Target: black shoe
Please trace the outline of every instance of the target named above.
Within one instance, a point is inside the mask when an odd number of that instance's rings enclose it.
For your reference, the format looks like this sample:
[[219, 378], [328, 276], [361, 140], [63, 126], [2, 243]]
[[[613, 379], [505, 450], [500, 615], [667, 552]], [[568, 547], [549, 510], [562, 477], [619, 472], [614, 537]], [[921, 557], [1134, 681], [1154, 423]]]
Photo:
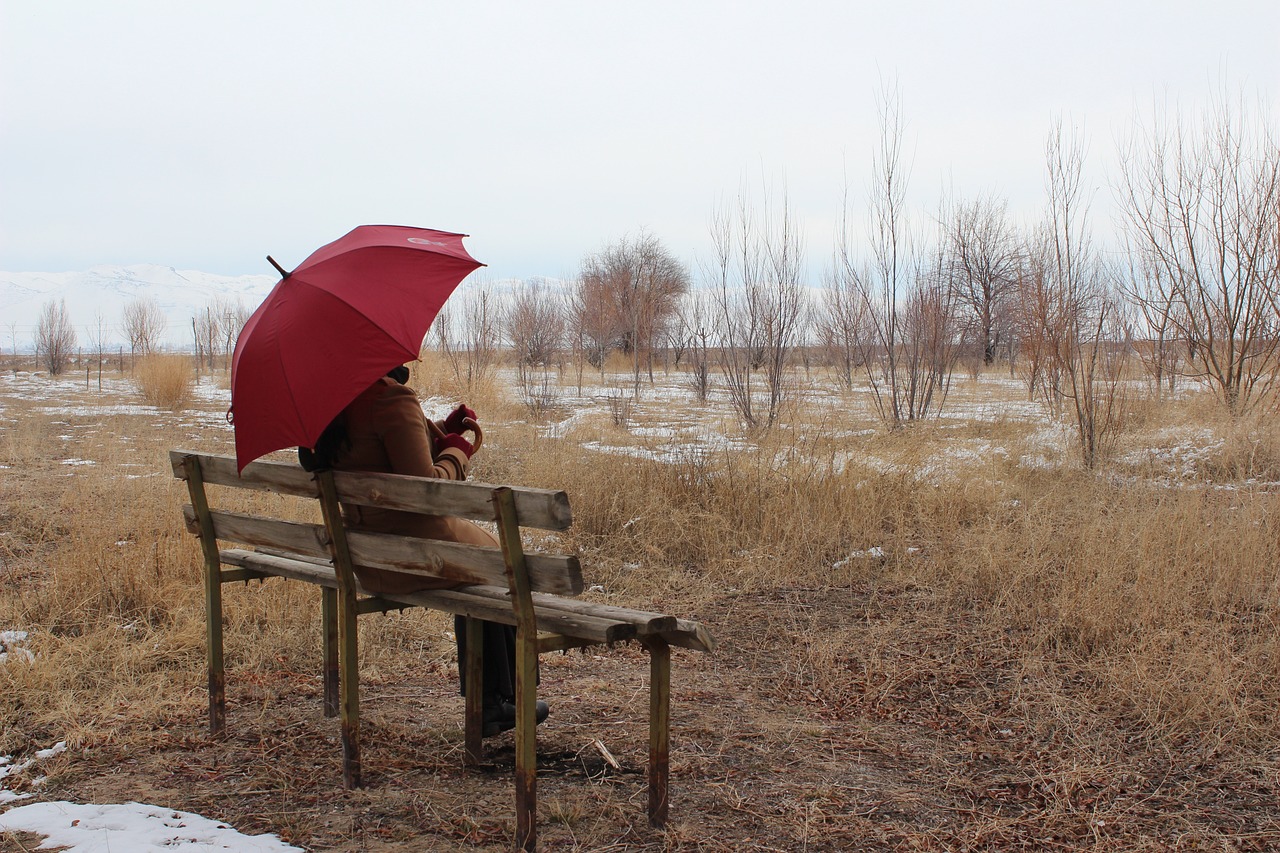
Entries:
[[[490, 737], [515, 728], [516, 706], [512, 701], [502, 700], [496, 704], [485, 707], [483, 713], [483, 726], [482, 733], [483, 737]], [[536, 700], [535, 707], [535, 724], [540, 724], [549, 716], [549, 704], [543, 700]]]

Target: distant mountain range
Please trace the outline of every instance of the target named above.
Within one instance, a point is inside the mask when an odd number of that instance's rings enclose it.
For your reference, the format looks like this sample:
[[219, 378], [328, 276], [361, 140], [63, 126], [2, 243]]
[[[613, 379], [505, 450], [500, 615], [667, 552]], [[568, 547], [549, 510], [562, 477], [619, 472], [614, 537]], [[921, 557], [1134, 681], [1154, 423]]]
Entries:
[[85, 271], [56, 273], [0, 271], [0, 350], [30, 351], [35, 335], [35, 328], [45, 305], [52, 300], [63, 300], [82, 347], [88, 348], [97, 337], [100, 325], [108, 350], [128, 345], [122, 330], [122, 314], [126, 304], [139, 298], [154, 298], [168, 322], [162, 341], [168, 346], [190, 346], [192, 317], [216, 299], [234, 304], [238, 301], [251, 310], [265, 298], [279, 277], [267, 275], [226, 276], [156, 265], [142, 264], [125, 266], [101, 265]]
[[[263, 301], [279, 279], [272, 275], [227, 276], [150, 264], [127, 265], [99, 265], [82, 272], [0, 272], [0, 352], [33, 351], [36, 326], [46, 303], [64, 299], [81, 348], [90, 349], [98, 338], [100, 326], [106, 350], [129, 347], [123, 329], [123, 310], [127, 304], [138, 298], [154, 298], [168, 322], [160, 343], [165, 347], [187, 349], [192, 347], [192, 319], [215, 300], [234, 305], [237, 301], [251, 311]], [[502, 304], [522, 282], [515, 279], [472, 279], [463, 283], [463, 289], [483, 288]], [[536, 281], [545, 293], [564, 295], [569, 290], [569, 282], [539, 277]]]

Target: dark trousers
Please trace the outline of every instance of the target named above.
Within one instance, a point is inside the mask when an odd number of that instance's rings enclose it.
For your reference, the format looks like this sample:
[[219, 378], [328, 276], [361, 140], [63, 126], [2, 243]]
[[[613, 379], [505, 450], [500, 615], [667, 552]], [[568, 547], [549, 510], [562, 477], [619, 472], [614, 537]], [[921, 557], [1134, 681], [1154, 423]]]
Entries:
[[[515, 659], [515, 627], [482, 620], [483, 678], [483, 698], [486, 706], [503, 701], [513, 701], [515, 694], [516, 668]], [[457, 644], [460, 691], [465, 697], [466, 678], [465, 673], [466, 638], [465, 616], [455, 615], [455, 633]]]

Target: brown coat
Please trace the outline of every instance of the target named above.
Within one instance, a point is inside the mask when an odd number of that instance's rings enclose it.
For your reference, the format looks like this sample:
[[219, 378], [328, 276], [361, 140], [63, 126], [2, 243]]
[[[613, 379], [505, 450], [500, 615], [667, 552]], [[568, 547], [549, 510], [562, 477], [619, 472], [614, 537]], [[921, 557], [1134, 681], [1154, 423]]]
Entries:
[[[390, 473], [455, 480], [465, 480], [469, 463], [466, 454], [452, 447], [433, 453], [425, 416], [414, 390], [384, 376], [348, 405], [344, 412], [350, 447], [343, 450], [334, 464], [335, 470]], [[401, 534], [471, 544], [498, 546], [496, 538], [481, 527], [463, 519], [348, 505], [343, 507], [347, 524], [354, 529]], [[362, 585], [367, 591], [398, 593], [453, 586], [453, 582], [370, 568], [356, 568]]]

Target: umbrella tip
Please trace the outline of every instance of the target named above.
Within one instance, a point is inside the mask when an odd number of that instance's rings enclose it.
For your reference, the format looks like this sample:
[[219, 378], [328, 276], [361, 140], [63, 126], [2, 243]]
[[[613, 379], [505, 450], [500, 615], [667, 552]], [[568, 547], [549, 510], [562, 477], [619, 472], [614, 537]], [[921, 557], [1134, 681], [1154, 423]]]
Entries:
[[265, 257], [280, 274], [282, 278], [286, 278], [291, 274], [283, 268], [273, 257], [269, 255]]

